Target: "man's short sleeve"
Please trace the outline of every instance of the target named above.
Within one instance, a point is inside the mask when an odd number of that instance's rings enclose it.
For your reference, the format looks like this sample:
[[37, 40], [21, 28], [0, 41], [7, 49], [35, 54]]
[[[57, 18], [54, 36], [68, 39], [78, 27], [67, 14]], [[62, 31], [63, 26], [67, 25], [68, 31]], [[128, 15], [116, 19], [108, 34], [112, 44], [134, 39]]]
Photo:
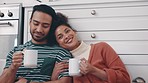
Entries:
[[[64, 60], [70, 60], [68, 59], [72, 58], [72, 56], [70, 52], [64, 49], [60, 49], [56, 57], [58, 62], [62, 62]], [[59, 80], [61, 77], [65, 77], [69, 76], [68, 69], [65, 69], [65, 71], [60, 73], [59, 78], [58, 76]]]

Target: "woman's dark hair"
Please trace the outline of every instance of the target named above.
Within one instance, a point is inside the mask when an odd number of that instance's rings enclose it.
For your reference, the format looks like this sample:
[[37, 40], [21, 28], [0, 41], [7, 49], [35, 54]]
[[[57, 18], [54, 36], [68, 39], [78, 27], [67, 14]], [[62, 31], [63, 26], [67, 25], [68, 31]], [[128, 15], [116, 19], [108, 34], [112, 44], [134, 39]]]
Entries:
[[58, 18], [57, 22], [53, 24], [53, 26], [50, 30], [49, 38], [50, 36], [49, 40], [50, 38], [49, 43], [52, 43], [54, 45], [59, 45], [57, 41], [56, 40], [55, 32], [58, 26], [59, 27], [61, 25], [67, 26], [68, 27], [75, 31], [70, 25], [68, 22], [68, 17], [67, 17], [63, 14], [59, 12], [57, 12], [57, 18]]

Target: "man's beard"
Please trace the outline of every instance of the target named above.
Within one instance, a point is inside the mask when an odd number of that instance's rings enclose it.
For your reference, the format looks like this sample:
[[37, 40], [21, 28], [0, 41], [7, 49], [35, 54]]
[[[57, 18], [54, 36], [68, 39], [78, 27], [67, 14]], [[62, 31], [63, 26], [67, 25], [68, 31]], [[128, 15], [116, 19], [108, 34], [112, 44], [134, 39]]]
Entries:
[[36, 42], [40, 42], [44, 41], [48, 39], [47, 37], [49, 37], [47, 35], [44, 37], [40, 39], [35, 38], [31, 32], [32, 39], [36, 41]]

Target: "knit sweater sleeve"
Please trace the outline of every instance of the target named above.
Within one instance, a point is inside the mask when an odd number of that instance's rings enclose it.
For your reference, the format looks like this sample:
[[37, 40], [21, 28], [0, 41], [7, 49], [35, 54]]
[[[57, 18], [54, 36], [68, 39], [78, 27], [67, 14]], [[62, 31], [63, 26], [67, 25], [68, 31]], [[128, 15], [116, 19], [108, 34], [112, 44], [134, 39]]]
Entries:
[[106, 71], [108, 78], [108, 82], [106, 83], [130, 83], [130, 78], [128, 73], [126, 69], [124, 64], [120, 58], [111, 46], [106, 43], [102, 43], [103, 47], [102, 45], [102, 55], [104, 60], [107, 67], [108, 68], [104, 68], [105, 72]]

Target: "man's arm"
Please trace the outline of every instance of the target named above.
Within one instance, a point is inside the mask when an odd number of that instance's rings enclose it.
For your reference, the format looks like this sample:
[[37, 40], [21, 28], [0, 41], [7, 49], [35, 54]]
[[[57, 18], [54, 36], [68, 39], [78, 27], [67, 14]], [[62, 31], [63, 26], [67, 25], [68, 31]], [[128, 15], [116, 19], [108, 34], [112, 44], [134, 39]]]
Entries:
[[[44, 82], [32, 82], [34, 81], [30, 82], [29, 83], [73, 83], [72, 80], [72, 78], [70, 77], [62, 77], [62, 78], [57, 80]], [[22, 78], [20, 79], [15, 83], [28, 83], [28, 82], [27, 81], [26, 79]]]
[[22, 64], [23, 58], [22, 60], [23, 57], [22, 52], [18, 52], [14, 53], [12, 60], [12, 63], [9, 67], [9, 68], [4, 69], [4, 70], [1, 76], [0, 77], [0, 83], [14, 83], [16, 77], [16, 73], [18, 69]]
[[4, 70], [1, 76], [0, 77], [0, 83], [14, 83], [17, 70], [18, 69], [14, 69], [12, 66], [12, 65], [8, 68], [4, 69]]
[[53, 81], [43, 82], [29, 82], [32, 83], [72, 83], [72, 78], [70, 77], [62, 77], [61, 79]]

